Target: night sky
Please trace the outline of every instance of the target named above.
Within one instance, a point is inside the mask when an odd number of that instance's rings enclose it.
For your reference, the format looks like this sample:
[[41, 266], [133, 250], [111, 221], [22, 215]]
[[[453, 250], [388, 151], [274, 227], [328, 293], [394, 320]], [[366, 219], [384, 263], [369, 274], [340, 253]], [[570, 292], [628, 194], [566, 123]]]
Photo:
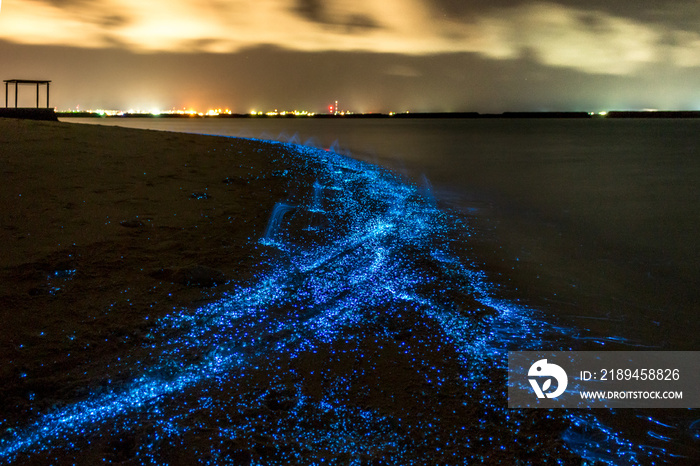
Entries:
[[[0, 70], [2, 79], [52, 79], [52, 106], [59, 108], [154, 109], [227, 107], [236, 112], [300, 109], [322, 112], [337, 99], [341, 109], [358, 112], [419, 111], [598, 111], [612, 109], [700, 109], [700, 0], [562, 0], [547, 2], [520, 0], [5, 0], [0, 6]], [[34, 105], [33, 90], [20, 91], [20, 105]]]

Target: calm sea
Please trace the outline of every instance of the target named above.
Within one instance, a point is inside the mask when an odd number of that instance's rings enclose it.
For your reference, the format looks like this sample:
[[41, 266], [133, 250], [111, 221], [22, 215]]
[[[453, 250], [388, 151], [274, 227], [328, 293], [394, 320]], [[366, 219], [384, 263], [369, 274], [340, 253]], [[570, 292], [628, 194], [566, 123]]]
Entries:
[[700, 132], [700, 120], [625, 120], [503, 119], [160, 119], [68, 119], [64, 121], [299, 142], [344, 151], [358, 158], [390, 167], [418, 184], [430, 184], [437, 201], [466, 215], [473, 230], [472, 258], [486, 271], [503, 296], [538, 309], [565, 325], [577, 329], [575, 347], [582, 349], [619, 349], [700, 350]]
[[[217, 135], [250, 137], [304, 143], [348, 153], [354, 157], [390, 167], [411, 181], [431, 189], [440, 206], [463, 213], [471, 232], [468, 254], [475, 267], [485, 271], [499, 296], [526, 306], [569, 331], [552, 347], [541, 350], [572, 348], [582, 350], [700, 350], [700, 120], [674, 120], [452, 119], [143, 119], [68, 119], [64, 121]], [[642, 444], [655, 445], [670, 455], [695, 456], [700, 448], [700, 417], [695, 410], [624, 410], [614, 413], [596, 409], [598, 418]], [[652, 434], [654, 429], [664, 429], [664, 438]]]

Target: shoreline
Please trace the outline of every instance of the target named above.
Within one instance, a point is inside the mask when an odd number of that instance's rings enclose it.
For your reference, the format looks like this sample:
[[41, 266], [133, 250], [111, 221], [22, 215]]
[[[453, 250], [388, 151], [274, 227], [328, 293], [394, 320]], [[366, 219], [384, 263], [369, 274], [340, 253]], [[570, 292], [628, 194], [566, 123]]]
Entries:
[[[6, 458], [66, 459], [79, 455], [85, 462], [105, 457], [115, 461], [157, 460], [179, 463], [198, 461], [345, 461], [363, 454], [366, 460], [418, 465], [430, 461], [548, 458], [574, 464], [576, 459], [560, 438], [567, 425], [563, 414], [506, 411], [504, 370], [477, 349], [489, 344], [488, 327], [498, 321], [498, 311], [481, 304], [469, 270], [450, 257], [453, 219], [445, 217], [414, 187], [406, 186], [385, 170], [321, 150], [254, 140], [67, 124], [0, 120], [5, 182], [0, 195], [8, 210], [2, 219], [2, 310], [3, 405], [9, 407], [1, 422], [0, 455]], [[267, 222], [276, 210], [285, 224]], [[74, 431], [91, 430], [87, 436], [75, 436]], [[482, 422], [489, 426], [483, 431], [473, 429]]]

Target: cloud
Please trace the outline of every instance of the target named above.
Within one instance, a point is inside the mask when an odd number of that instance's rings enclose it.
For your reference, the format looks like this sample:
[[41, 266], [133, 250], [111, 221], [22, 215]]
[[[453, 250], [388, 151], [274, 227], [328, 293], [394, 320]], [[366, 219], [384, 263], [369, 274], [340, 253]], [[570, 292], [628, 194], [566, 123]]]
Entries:
[[501, 11], [479, 19], [476, 25], [482, 29], [480, 53], [497, 58], [511, 58], [531, 52], [539, 62], [547, 65], [577, 69], [588, 73], [621, 75], [630, 73], [641, 66], [658, 60], [660, 33], [653, 27], [610, 15], [602, 12], [577, 9], [550, 3], [536, 3]]
[[232, 0], [224, 2], [219, 0], [106, 0], [91, 2], [73, 1], [59, 7], [54, 0], [17, 0], [7, 3], [0, 16], [0, 38], [13, 42], [40, 45], [62, 45], [97, 48], [109, 46], [116, 41], [137, 52], [169, 51], [173, 52], [188, 51], [193, 43], [201, 43], [204, 52], [233, 52], [243, 48], [263, 44], [277, 45], [300, 50], [361, 50], [398, 51], [414, 50], [418, 53], [429, 51], [420, 45], [421, 39], [413, 34], [420, 22], [417, 15], [421, 2], [417, 0], [385, 0], [380, 6], [371, 0], [338, 0], [321, 2], [307, 1], [300, 4], [298, 0]]
[[678, 66], [683, 67], [700, 67], [700, 34], [695, 32], [683, 31], [678, 31], [673, 34], [672, 38], [674, 45], [669, 46], [669, 56], [672, 62]]
[[[196, 52], [227, 53], [262, 45], [269, 45], [302, 51], [357, 51], [419, 55], [459, 52], [471, 52], [497, 60], [532, 57], [544, 65], [574, 69], [588, 73], [618, 75], [631, 74], [645, 65], [670, 59], [678, 66], [700, 66], [697, 54], [699, 47], [697, 33], [667, 32], [663, 25], [617, 16], [608, 12], [540, 2], [497, 7], [470, 9], [448, 0], [218, 0], [67, 0], [7, 0], [0, 16], [0, 38], [11, 42], [40, 45], [63, 45], [85, 48], [122, 47], [134, 52]], [[669, 34], [675, 34], [674, 46], [664, 43]]]
[[352, 32], [364, 29], [372, 29], [379, 26], [375, 20], [362, 11], [352, 11], [351, 7], [357, 4], [356, 2], [348, 3], [344, 5], [340, 2], [323, 2], [320, 0], [296, 0], [296, 6], [292, 9], [306, 19], [331, 27], [344, 29], [348, 32]]

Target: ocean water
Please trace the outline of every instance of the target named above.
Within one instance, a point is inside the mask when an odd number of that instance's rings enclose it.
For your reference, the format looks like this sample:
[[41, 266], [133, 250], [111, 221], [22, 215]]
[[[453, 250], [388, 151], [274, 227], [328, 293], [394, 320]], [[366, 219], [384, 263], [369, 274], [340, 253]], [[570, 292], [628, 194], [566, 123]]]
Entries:
[[[498, 296], [536, 310], [555, 324], [569, 330], [555, 346], [540, 349], [572, 348], [582, 350], [700, 350], [698, 315], [700, 304], [700, 256], [698, 245], [700, 211], [700, 120], [544, 120], [298, 119], [66, 119], [75, 123], [105, 124], [172, 131], [281, 140], [323, 147], [392, 168], [434, 196], [439, 206], [463, 214], [472, 236], [462, 251], [486, 276]], [[652, 414], [659, 423], [674, 426], [664, 447], [682, 454], [698, 450], [697, 412], [669, 410]], [[626, 409], [624, 414], [610, 415], [607, 424], [622, 430], [650, 414]], [[640, 423], [633, 430], [643, 431], [646, 427]], [[644, 442], [645, 431], [634, 440]]]

